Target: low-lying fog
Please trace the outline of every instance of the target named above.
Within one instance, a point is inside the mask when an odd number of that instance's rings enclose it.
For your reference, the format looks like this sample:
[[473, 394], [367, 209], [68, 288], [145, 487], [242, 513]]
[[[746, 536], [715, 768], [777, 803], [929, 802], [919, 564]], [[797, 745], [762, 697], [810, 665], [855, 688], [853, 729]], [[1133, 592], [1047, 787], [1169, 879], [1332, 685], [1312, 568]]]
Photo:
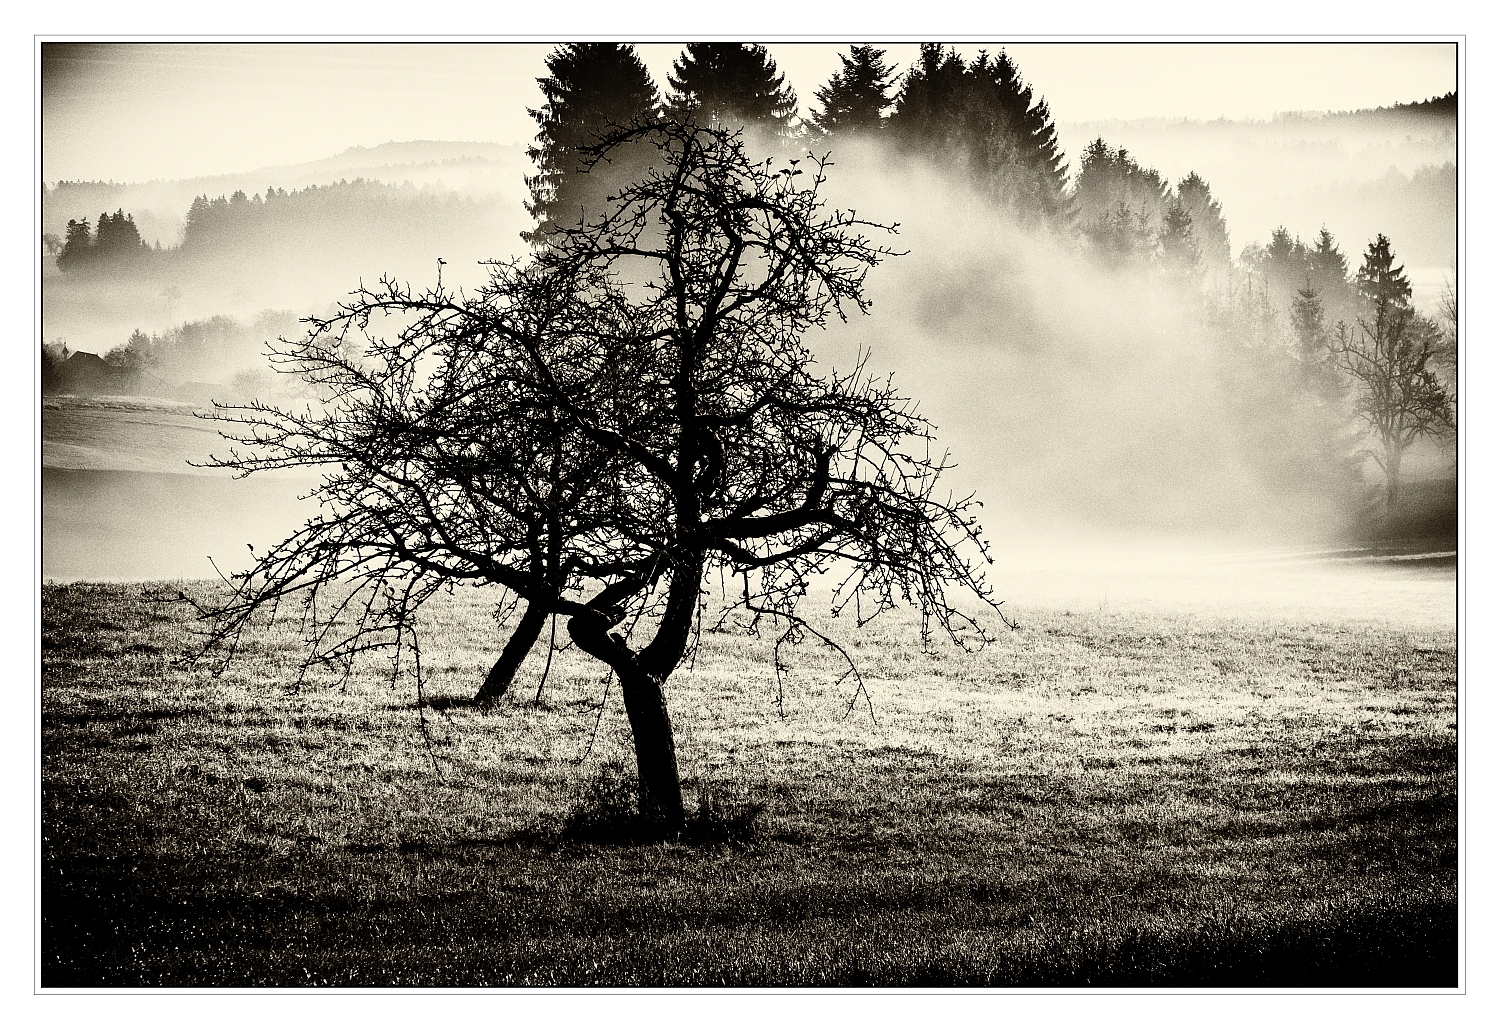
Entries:
[[[893, 245], [910, 253], [874, 268], [867, 281], [875, 312], [808, 339], [823, 366], [844, 369], [866, 348], [874, 371], [892, 371], [904, 392], [916, 398], [957, 462], [950, 485], [984, 500], [983, 522], [997, 554], [996, 589], [1018, 612], [1039, 604], [1100, 611], [1135, 607], [1452, 623], [1456, 571], [1451, 541], [1406, 540], [1393, 554], [1350, 542], [1352, 521], [1370, 501], [1309, 467], [1308, 437], [1321, 431], [1298, 406], [1259, 392], [1241, 364], [1206, 335], [1192, 303], [1158, 275], [1103, 270], [1069, 245], [1017, 225], [927, 168], [894, 173], [853, 153], [837, 158], [827, 196], [866, 217], [902, 225]], [[182, 465], [215, 447], [209, 428], [170, 403], [113, 406], [63, 399], [44, 410], [44, 577], [146, 579], [213, 576], [210, 554], [226, 569], [243, 567], [248, 550], [277, 542], [308, 514], [294, 499], [308, 483], [289, 480], [232, 480]], [[528, 226], [517, 180], [508, 195], [485, 193], [482, 218], [433, 224], [380, 245], [354, 236], [291, 249], [263, 244], [201, 266], [174, 258], [136, 275], [88, 276], [47, 272], [44, 284], [44, 337], [102, 354], [138, 328], [151, 333], [215, 314], [229, 314], [248, 326], [267, 312], [321, 313], [359, 283], [390, 271], [418, 286], [431, 283], [442, 255], [445, 283], [474, 285], [486, 274], [477, 261], [522, 251], [517, 233]], [[1248, 240], [1234, 207], [1248, 208], [1250, 170], [1227, 176], [1225, 191], [1200, 161], [1240, 245]], [[1254, 202], [1269, 211], [1291, 187], [1263, 168], [1264, 190]], [[1416, 453], [1407, 474], [1447, 474], [1441, 452]], [[1131, 143], [1143, 164], [1154, 164], [1148, 134], [1106, 139]], [[1368, 240], [1347, 234], [1338, 240], [1353, 267]], [[1180, 177], [1178, 154], [1158, 159], [1168, 177]], [[237, 370], [227, 365], [201, 375], [227, 384]], [[1319, 226], [1294, 226], [1306, 238]]]

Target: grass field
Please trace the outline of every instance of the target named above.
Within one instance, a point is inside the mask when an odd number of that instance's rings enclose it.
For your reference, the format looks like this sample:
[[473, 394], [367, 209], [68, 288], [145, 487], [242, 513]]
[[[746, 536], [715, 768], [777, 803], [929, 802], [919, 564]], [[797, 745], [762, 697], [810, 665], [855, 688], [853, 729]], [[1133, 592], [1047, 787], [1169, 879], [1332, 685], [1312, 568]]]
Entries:
[[[290, 687], [302, 649], [291, 629], [264, 630], [220, 679], [181, 663], [190, 625], [181, 607], [152, 602], [147, 586], [45, 585], [42, 651], [42, 986], [895, 985], [1453, 987], [1457, 980], [1457, 660], [1452, 626], [1056, 609], [1020, 610], [1023, 627], [980, 655], [920, 651], [912, 621], [827, 626], [859, 659], [874, 705], [854, 704], [829, 653], [802, 647], [779, 715], [767, 640], [715, 635], [668, 686], [689, 805], [728, 814], [722, 839], [658, 844], [622, 843], [605, 815], [632, 761], [617, 689], [600, 709], [602, 668], [572, 650], [557, 657], [540, 704], [532, 704], [540, 654], [524, 667], [518, 690], [492, 714], [465, 705], [501, 641], [486, 593], [460, 592], [428, 609], [423, 654], [428, 704], [419, 715], [410, 681], [373, 664], [346, 683]], [[728, 831], [758, 805], [765, 808], [746, 832]]]

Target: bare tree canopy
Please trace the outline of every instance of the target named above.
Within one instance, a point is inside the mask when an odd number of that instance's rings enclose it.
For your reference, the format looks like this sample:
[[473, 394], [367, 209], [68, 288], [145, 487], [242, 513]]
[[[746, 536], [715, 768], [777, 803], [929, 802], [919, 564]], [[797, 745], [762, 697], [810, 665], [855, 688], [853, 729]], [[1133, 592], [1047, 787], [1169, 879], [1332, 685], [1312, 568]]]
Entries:
[[1436, 372], [1444, 352], [1442, 330], [1413, 311], [1409, 301], [1411, 289], [1399, 266], [1395, 266], [1388, 239], [1380, 234], [1368, 247], [1365, 261], [1356, 278], [1357, 288], [1366, 303], [1369, 316], [1358, 318], [1355, 330], [1340, 322], [1330, 347], [1335, 361], [1356, 383], [1356, 411], [1378, 437], [1381, 449], [1370, 451], [1386, 478], [1388, 512], [1394, 511], [1399, 500], [1403, 454], [1420, 436], [1438, 433], [1454, 427], [1454, 411], [1447, 390]]
[[[487, 287], [468, 298], [439, 287], [419, 294], [387, 280], [275, 356], [319, 393], [300, 413], [256, 403], [216, 415], [243, 447], [217, 463], [247, 474], [268, 468], [319, 467], [324, 512], [234, 580], [232, 599], [213, 612], [215, 639], [230, 645], [256, 613], [300, 595], [311, 660], [347, 660], [369, 649], [416, 646], [415, 614], [427, 598], [456, 584], [500, 584], [529, 608], [566, 619], [568, 636], [619, 677], [636, 749], [643, 814], [674, 830], [685, 817], [664, 686], [698, 632], [722, 622], [736, 608], [778, 627], [782, 643], [809, 631], [796, 613], [811, 581], [835, 573], [834, 612], [850, 610], [861, 623], [903, 602], [921, 612], [924, 638], [939, 630], [966, 647], [990, 638], [962, 602], [976, 600], [998, 613], [981, 567], [988, 559], [970, 499], [938, 492], [947, 457], [933, 449], [933, 428], [889, 380], [867, 375], [862, 363], [820, 374], [801, 338], [830, 319], [869, 310], [863, 290], [867, 270], [894, 252], [865, 235], [895, 228], [828, 211], [819, 198], [828, 162], [811, 157], [781, 167], [747, 160], [737, 133], [667, 121], [644, 122], [591, 149], [592, 160], [607, 160], [614, 147], [654, 146], [658, 157], [589, 225], [560, 231], [526, 264], [497, 264]], [[705, 582], [725, 582], [716, 624], [709, 613]]]

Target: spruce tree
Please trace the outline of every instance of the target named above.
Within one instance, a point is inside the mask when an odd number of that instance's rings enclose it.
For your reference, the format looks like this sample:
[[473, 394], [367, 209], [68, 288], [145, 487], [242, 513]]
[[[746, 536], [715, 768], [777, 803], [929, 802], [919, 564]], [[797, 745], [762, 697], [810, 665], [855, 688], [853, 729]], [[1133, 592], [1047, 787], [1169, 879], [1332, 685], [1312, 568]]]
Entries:
[[971, 137], [977, 145], [972, 158], [980, 175], [990, 180], [1020, 214], [1056, 217], [1070, 210], [1066, 195], [1067, 164], [1060, 150], [1050, 112], [1044, 100], [1033, 101], [1033, 89], [1025, 83], [1012, 59], [1003, 51], [992, 60], [983, 51], [968, 69], [974, 84], [970, 94], [970, 108], [966, 113]]
[[1174, 274], [1188, 277], [1198, 272], [1202, 260], [1200, 248], [1193, 231], [1193, 218], [1180, 199], [1173, 198], [1168, 204], [1157, 234], [1158, 258], [1162, 268]]
[[918, 60], [903, 77], [889, 125], [893, 137], [904, 148], [919, 155], [940, 156], [963, 147], [967, 141], [967, 133], [962, 114], [972, 84], [964, 64], [954, 50], [937, 43], [922, 43]]
[[1319, 359], [1325, 353], [1327, 344], [1323, 305], [1315, 288], [1309, 278], [1303, 287], [1296, 292], [1291, 308], [1293, 333], [1297, 341], [1301, 356], [1306, 360]]
[[68, 220], [64, 243], [57, 260], [58, 269], [66, 271], [88, 261], [91, 255], [93, 244], [92, 228], [87, 218], [76, 220]]
[[1325, 225], [1320, 231], [1313, 246], [1307, 252], [1309, 267], [1308, 277], [1310, 284], [1317, 292], [1322, 303], [1328, 324], [1332, 325], [1342, 321], [1353, 324], [1358, 315], [1349, 279], [1348, 262]]
[[1212, 196], [1208, 183], [1194, 171], [1179, 181], [1176, 188], [1177, 201], [1191, 219], [1192, 234], [1206, 266], [1216, 269], [1225, 269], [1230, 265], [1231, 251], [1227, 226], [1219, 202]]
[[1168, 206], [1169, 188], [1154, 169], [1142, 168], [1124, 148], [1112, 148], [1100, 137], [1083, 151], [1078, 177], [1070, 197], [1080, 229], [1091, 250], [1114, 265], [1129, 257], [1144, 257], [1154, 252]]
[[1361, 267], [1355, 276], [1354, 288], [1359, 297], [1372, 308], [1385, 304], [1404, 309], [1410, 309], [1411, 285], [1409, 279], [1403, 274], [1404, 266], [1395, 266], [1389, 239], [1382, 234], [1377, 234], [1376, 240], [1369, 244]]
[[983, 51], [967, 66], [953, 49], [929, 42], [922, 44], [919, 59], [905, 75], [890, 122], [893, 138], [912, 155], [934, 157], [946, 164], [964, 167], [980, 191], [1025, 218], [1065, 216], [1071, 209], [1066, 190], [1066, 167], [1046, 103], [1033, 98], [1033, 90], [1024, 83], [1014, 62], [1004, 52], [993, 58]]
[[813, 127], [825, 135], [874, 132], [881, 127], [885, 109], [891, 105], [890, 91], [895, 70], [884, 62], [885, 52], [869, 45], [853, 45], [848, 56], [838, 55], [843, 68], [831, 77], [828, 84], [815, 92], [815, 98], [821, 105], [821, 111], [812, 112], [810, 120]]
[[527, 153], [539, 171], [525, 180], [530, 193], [527, 212], [539, 220], [536, 229], [522, 237], [537, 245], [558, 228], [578, 225], [602, 214], [606, 198], [636, 178], [644, 168], [645, 155], [637, 148], [613, 152], [610, 160], [590, 167], [580, 148], [597, 144], [614, 127], [626, 127], [638, 118], [653, 116], [659, 103], [656, 86], [632, 45], [613, 43], [572, 43], [559, 46], [546, 59], [549, 75], [538, 80], [546, 101], [540, 109], [527, 109], [539, 127], [536, 143]]
[[795, 92], [787, 83], [763, 45], [738, 43], [689, 43], [674, 64], [668, 80], [672, 91], [666, 106], [668, 115], [682, 122], [692, 118], [705, 127], [726, 128], [755, 127], [786, 137], [792, 135], [798, 102]]

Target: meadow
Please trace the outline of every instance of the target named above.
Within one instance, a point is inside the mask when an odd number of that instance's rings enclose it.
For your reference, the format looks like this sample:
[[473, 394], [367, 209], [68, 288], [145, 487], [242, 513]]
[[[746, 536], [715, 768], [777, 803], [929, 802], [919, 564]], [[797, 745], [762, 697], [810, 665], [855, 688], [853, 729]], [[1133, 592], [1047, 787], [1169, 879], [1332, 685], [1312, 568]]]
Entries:
[[617, 688], [606, 691], [602, 667], [573, 650], [558, 654], [538, 698], [541, 647], [498, 709], [480, 712], [466, 703], [504, 639], [488, 592], [468, 590], [437, 599], [424, 613], [422, 705], [409, 678], [374, 660], [342, 683], [320, 672], [296, 686], [303, 646], [289, 625], [261, 628], [220, 677], [182, 659], [194, 642], [188, 609], [159, 598], [208, 584], [45, 584], [42, 593], [42, 986], [1020, 986], [1451, 987], [1457, 985], [1458, 843], [1457, 649], [1452, 623], [1065, 606], [1019, 609], [1020, 628], [980, 654], [920, 647], [915, 620], [892, 615], [864, 629], [820, 619], [859, 662], [870, 698], [854, 697], [832, 652], [804, 644], [779, 698], [767, 638], [717, 633], [668, 684], [693, 832], [679, 841], [635, 842], [627, 820], [633, 761]]

